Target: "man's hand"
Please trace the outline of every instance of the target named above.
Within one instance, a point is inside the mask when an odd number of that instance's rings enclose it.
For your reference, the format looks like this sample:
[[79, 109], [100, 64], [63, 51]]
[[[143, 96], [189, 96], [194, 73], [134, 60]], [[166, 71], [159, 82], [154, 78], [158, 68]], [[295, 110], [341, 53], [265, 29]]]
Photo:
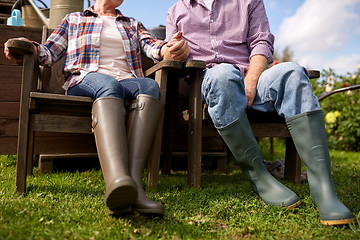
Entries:
[[170, 41], [161, 48], [160, 54], [163, 59], [177, 60], [182, 61], [186, 60], [190, 52], [190, 49], [186, 40], [182, 38], [182, 32], [177, 32], [170, 40]]
[[[4, 53], [6, 58], [13, 62], [17, 63], [22, 61], [22, 59], [19, 59], [19, 57], [11, 55], [11, 54], [8, 48], [8, 41], [4, 43]], [[29, 39], [22, 37], [18, 37], [20, 38], [15, 38], [13, 39], [25, 41], [32, 43], [31, 42]], [[34, 45], [35, 52], [37, 56], [37, 48]]]
[[247, 100], [247, 108], [251, 108], [252, 105], [256, 95], [256, 84], [254, 85], [253, 83], [257, 83], [257, 80], [250, 80], [245, 77], [244, 82], [245, 80], [245, 93]]
[[253, 102], [256, 95], [256, 89], [258, 81], [259, 78], [261, 74], [267, 67], [267, 63], [268, 61], [266, 57], [262, 55], [254, 55], [250, 60], [250, 64], [246, 75], [244, 79], [245, 87], [245, 91], [246, 97], [248, 101], [247, 108], [251, 108]]

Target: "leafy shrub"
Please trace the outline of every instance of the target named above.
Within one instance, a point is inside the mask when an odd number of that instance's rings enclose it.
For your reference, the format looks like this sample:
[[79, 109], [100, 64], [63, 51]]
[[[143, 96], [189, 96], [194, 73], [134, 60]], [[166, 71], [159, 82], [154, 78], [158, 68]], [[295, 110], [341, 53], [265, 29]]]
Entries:
[[[352, 151], [360, 151], [360, 90], [356, 90], [336, 93], [320, 101], [320, 104], [324, 114], [328, 140], [328, 144], [330, 148], [334, 149]], [[320, 79], [316, 80], [312, 80], [313, 90], [318, 97], [322, 96], [334, 90], [345, 87], [351, 86], [356, 84], [360, 84], [360, 64], [358, 67], [358, 71], [354, 73], [348, 73], [345, 75], [338, 75], [331, 69], [322, 71]]]

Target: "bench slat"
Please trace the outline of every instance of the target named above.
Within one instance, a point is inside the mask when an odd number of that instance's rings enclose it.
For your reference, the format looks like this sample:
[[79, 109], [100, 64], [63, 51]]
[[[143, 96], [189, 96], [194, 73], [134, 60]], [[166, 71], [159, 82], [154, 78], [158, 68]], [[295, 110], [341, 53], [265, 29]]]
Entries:
[[30, 118], [30, 130], [34, 131], [49, 132], [54, 132], [54, 129], [57, 129], [57, 132], [70, 133], [79, 133], [92, 134], [91, 119], [90, 117], [82, 116], [69, 116], [55, 115], [37, 114], [33, 114]]

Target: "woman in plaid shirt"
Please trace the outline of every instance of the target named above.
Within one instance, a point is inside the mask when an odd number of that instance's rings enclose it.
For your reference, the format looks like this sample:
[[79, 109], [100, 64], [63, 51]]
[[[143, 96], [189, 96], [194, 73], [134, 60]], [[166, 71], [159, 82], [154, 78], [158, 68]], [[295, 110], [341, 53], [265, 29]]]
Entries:
[[[88, 96], [94, 99], [92, 114], [95, 139], [106, 188], [105, 201], [111, 215], [116, 216], [133, 211], [148, 214], [164, 215], [164, 206], [149, 199], [142, 187], [141, 179], [155, 131], [163, 107], [159, 100], [160, 94], [158, 85], [153, 79], [145, 78], [141, 64], [141, 53], [157, 62], [163, 59], [185, 60], [189, 53], [189, 48], [181, 33], [176, 33], [169, 42], [160, 41], [150, 34], [140, 22], [133, 18], [126, 17], [116, 8], [122, 4], [123, 0], [98, 0], [82, 13], [78, 12], [69, 14], [65, 17], [43, 45], [33, 41], [40, 65], [52, 65], [65, 55], [64, 70], [66, 81], [63, 87], [69, 95]], [[134, 102], [128, 121], [128, 135], [126, 136], [124, 101]], [[11, 60], [15, 59], [10, 54], [5, 43], [5, 55]]]

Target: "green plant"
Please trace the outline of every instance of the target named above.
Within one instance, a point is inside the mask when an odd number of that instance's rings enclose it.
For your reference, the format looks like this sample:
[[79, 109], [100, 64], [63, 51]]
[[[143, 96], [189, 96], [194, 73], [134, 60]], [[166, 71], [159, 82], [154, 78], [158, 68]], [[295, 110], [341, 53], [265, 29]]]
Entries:
[[[323, 111], [325, 119], [325, 125], [327, 130], [328, 142], [330, 148], [341, 150], [360, 151], [360, 90], [349, 91], [351, 90], [334, 94], [326, 98], [320, 102], [321, 108]], [[320, 80], [312, 80], [313, 90], [318, 97], [322, 96], [333, 90], [357, 84], [360, 84], [360, 69], [356, 72], [343, 75], [338, 75], [331, 69], [322, 71]]]

